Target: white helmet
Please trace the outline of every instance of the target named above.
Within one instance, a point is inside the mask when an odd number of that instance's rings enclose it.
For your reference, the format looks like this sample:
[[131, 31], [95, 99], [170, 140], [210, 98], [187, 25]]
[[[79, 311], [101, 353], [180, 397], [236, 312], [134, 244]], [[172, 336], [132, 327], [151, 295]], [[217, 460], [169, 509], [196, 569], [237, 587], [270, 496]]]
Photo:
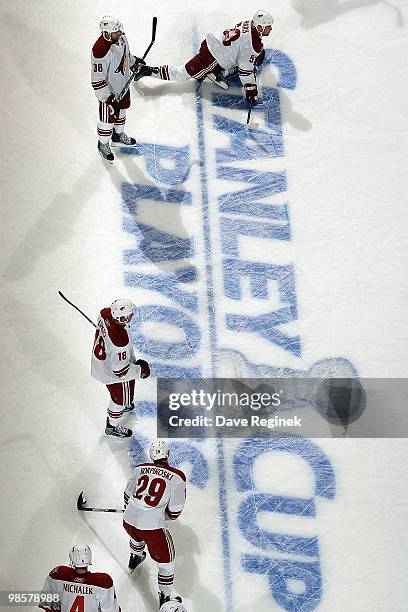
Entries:
[[70, 565], [73, 568], [87, 567], [87, 566], [92, 564], [92, 556], [91, 551], [88, 545], [76, 545], [72, 547], [69, 553]]
[[170, 601], [162, 605], [161, 609], [160, 607], [160, 612], [187, 612], [186, 609], [183, 604], [178, 602], [179, 601], [173, 600], [175, 601]]
[[[110, 306], [112, 317], [115, 320], [122, 323], [129, 323], [133, 315], [135, 304], [129, 300], [125, 299], [118, 299], [113, 302]], [[124, 318], [124, 320], [120, 319]]]
[[123, 25], [116, 17], [107, 15], [100, 20], [99, 26], [104, 38], [109, 41], [111, 37], [110, 36], [112, 32], [119, 32], [117, 31], [123, 32]]
[[162, 459], [167, 459], [169, 454], [166, 442], [163, 440], [157, 440], [152, 442], [151, 443], [149, 449], [149, 454], [152, 461], [156, 461]]
[[267, 26], [272, 26], [272, 25], [274, 21], [272, 16], [269, 12], [262, 9], [260, 9], [254, 15], [252, 20], [256, 28], [257, 27], [259, 26], [263, 28], [262, 29]]

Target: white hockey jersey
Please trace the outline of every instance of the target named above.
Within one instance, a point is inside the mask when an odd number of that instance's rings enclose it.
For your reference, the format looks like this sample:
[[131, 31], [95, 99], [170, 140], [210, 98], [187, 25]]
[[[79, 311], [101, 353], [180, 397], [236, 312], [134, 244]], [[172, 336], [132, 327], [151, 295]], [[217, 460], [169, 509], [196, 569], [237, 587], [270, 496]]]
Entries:
[[[121, 610], [117, 600], [112, 578], [106, 573], [96, 573], [88, 572], [84, 574], [77, 574], [73, 568], [66, 566], [58, 566], [51, 571], [47, 577], [43, 586], [42, 593], [47, 593], [58, 594], [60, 598], [60, 612], [67, 612], [78, 611], [85, 612], [120, 612]], [[51, 604], [42, 603], [38, 606], [48, 611], [52, 611]]]
[[255, 61], [263, 50], [263, 45], [261, 37], [255, 27], [251, 24], [251, 20], [249, 19], [239, 23], [233, 29], [228, 29], [221, 33], [207, 33], [206, 40], [209, 50], [222, 68], [227, 69], [238, 68], [238, 74], [243, 85], [251, 83], [255, 83], [254, 69]]
[[112, 318], [110, 308], [103, 308], [98, 319], [91, 359], [91, 375], [97, 380], [105, 384], [110, 384], [127, 381], [139, 378], [139, 367], [134, 364], [135, 358], [134, 351], [131, 338], [126, 328], [120, 325]]
[[118, 97], [131, 75], [130, 67], [132, 67], [136, 61], [134, 56], [130, 53], [128, 41], [125, 35], [120, 38], [117, 44], [106, 41], [101, 35], [93, 46], [91, 56], [91, 82], [97, 98], [102, 102], [106, 101], [112, 93]]
[[175, 520], [179, 517], [184, 507], [186, 496], [186, 478], [184, 472], [164, 463], [149, 463], [141, 464], [136, 467], [134, 476], [128, 481], [124, 494], [125, 508], [124, 521], [129, 524], [141, 530], [151, 530], [165, 528], [165, 519]]

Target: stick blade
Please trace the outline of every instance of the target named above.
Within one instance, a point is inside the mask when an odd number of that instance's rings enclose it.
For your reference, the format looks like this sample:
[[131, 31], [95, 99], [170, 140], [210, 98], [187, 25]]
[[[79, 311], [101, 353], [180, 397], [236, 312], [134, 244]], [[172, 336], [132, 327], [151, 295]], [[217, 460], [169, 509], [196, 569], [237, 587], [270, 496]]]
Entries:
[[87, 500], [86, 499], [82, 491], [79, 495], [78, 497], [77, 504], [77, 509], [79, 510], [83, 510]]
[[253, 122], [249, 122], [246, 127], [248, 128], [246, 129], [255, 129], [259, 128], [259, 123]]
[[155, 39], [157, 26], [157, 17], [153, 17], [152, 24], [152, 40], [154, 43]]

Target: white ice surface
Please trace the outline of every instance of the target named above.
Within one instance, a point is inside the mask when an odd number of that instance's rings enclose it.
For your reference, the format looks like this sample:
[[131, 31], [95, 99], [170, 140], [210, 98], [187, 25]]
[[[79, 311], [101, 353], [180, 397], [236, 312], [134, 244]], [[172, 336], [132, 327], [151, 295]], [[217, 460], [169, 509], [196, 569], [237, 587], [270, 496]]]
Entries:
[[[138, 578], [126, 576], [128, 549], [120, 515], [78, 515], [75, 498], [83, 488], [92, 505], [120, 506], [123, 486], [130, 472], [127, 443], [103, 436], [106, 390], [89, 377], [92, 328], [57, 297], [59, 288], [94, 318], [101, 307], [126, 294], [138, 304], [160, 301], [156, 293], [125, 288], [122, 251], [135, 245], [131, 236], [122, 232], [121, 183], [155, 184], [141, 157], [118, 154], [115, 166], [105, 166], [97, 154], [95, 128], [97, 106], [89, 81], [89, 56], [101, 15], [114, 11], [123, 22], [134, 53], [142, 54], [149, 40], [152, 15], [159, 16], [158, 39], [149, 56], [150, 63], [182, 63], [193, 54], [196, 28], [201, 41], [206, 31], [231, 25], [257, 10], [255, 2], [187, 3], [173, 0], [150, 3], [59, 2], [19, 0], [2, 3], [2, 97], [3, 152], [1, 164], [2, 382], [0, 469], [2, 499], [0, 585], [2, 589], [39, 589], [49, 569], [65, 562], [72, 543], [85, 541], [93, 548], [95, 568], [112, 573], [123, 611], [156, 611], [156, 566], [147, 560]], [[404, 1], [275, 0], [271, 9], [277, 21], [267, 45], [288, 55], [296, 66], [298, 81], [295, 90], [280, 89], [285, 157], [238, 165], [287, 173], [288, 191], [279, 202], [288, 201], [293, 240], [281, 244], [245, 237], [240, 244], [247, 260], [295, 265], [298, 319], [285, 327], [285, 332], [301, 336], [302, 356], [293, 356], [256, 335], [228, 331], [223, 321], [226, 312], [259, 313], [260, 305], [251, 299], [237, 304], [223, 295], [217, 195], [238, 188], [216, 180], [215, 147], [225, 146], [225, 137], [212, 127], [211, 85], [202, 85], [206, 144], [217, 345], [239, 353], [218, 353], [218, 365], [226, 358], [232, 373], [246, 375], [245, 362], [306, 370], [318, 360], [338, 356], [349, 359], [362, 377], [405, 377], [407, 373], [407, 193], [408, 79], [406, 67], [408, 10]], [[318, 609], [327, 612], [394, 612], [407, 610], [407, 482], [408, 450], [406, 440], [316, 440], [332, 464], [336, 480], [335, 499], [316, 498], [317, 518], [263, 515], [263, 528], [295, 535], [318, 536], [323, 591]], [[191, 485], [185, 512], [172, 529], [177, 549], [176, 587], [192, 612], [282, 610], [271, 596], [265, 577], [242, 572], [240, 554], [258, 552], [238, 531], [237, 509], [244, 496], [235, 489], [232, 462], [236, 441], [224, 445], [228, 525], [222, 515], [218, 498], [220, 458], [214, 441], [201, 445], [209, 466], [209, 481], [203, 490]], [[190, 164], [182, 188], [193, 193], [193, 205], [187, 208], [142, 202], [138, 220], [179, 236], [194, 236], [197, 280], [184, 288], [198, 295], [196, 321], [203, 335], [198, 354], [178, 365], [199, 366], [209, 376], [211, 333], [207, 324], [207, 295], [195, 86], [144, 81], [135, 90], [125, 130], [140, 141], [177, 147], [190, 146]], [[254, 470], [254, 490], [307, 498], [313, 495], [313, 475], [294, 455], [266, 454]], [[227, 527], [231, 549], [232, 594], [226, 584], [221, 532]], [[153, 438], [156, 427], [152, 418], [130, 418], [134, 431]], [[138, 399], [154, 400], [155, 385], [152, 379], [138, 391]], [[277, 74], [269, 66], [262, 75], [262, 84], [275, 87]], [[173, 264], [150, 264], [142, 272], [154, 273], [170, 271]], [[163, 326], [150, 332], [168, 340], [174, 337], [174, 329]], [[218, 112], [244, 123], [239, 111]]]

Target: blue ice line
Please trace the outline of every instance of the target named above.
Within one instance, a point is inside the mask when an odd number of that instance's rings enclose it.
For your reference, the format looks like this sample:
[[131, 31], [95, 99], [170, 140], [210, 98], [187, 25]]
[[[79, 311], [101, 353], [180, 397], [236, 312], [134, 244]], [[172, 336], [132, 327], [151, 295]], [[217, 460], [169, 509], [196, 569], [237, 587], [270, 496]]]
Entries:
[[[200, 85], [198, 85], [196, 91], [197, 133], [200, 162], [200, 175], [204, 237], [205, 259], [207, 290], [210, 353], [212, 378], [216, 377], [216, 367], [215, 363], [217, 344], [214, 299], [214, 290], [213, 273], [209, 215], [209, 200], [207, 166], [204, 126], [204, 113]], [[219, 472], [219, 505], [220, 509], [222, 542], [224, 562], [225, 602], [227, 612], [233, 612], [232, 582], [231, 573], [231, 552], [229, 531], [225, 461], [223, 441], [220, 437], [217, 441], [217, 464]], [[198, 29], [194, 27], [194, 47], [198, 49]]]

